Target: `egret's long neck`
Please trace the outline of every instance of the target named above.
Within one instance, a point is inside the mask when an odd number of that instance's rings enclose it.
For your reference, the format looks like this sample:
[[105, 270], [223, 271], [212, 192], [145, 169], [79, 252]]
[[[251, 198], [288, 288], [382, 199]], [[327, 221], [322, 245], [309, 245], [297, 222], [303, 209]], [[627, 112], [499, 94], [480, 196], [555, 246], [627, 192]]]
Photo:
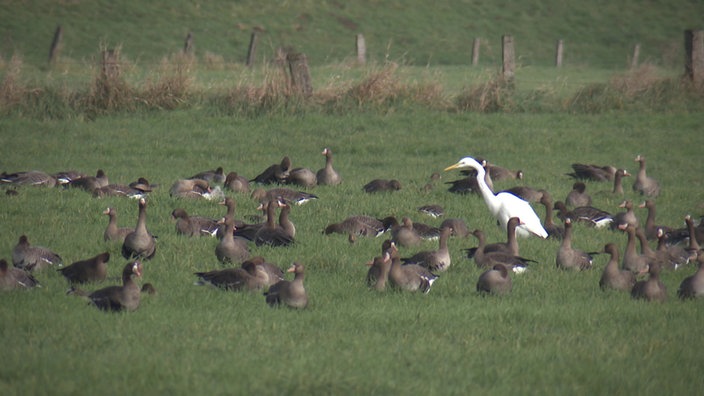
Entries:
[[481, 167], [476, 168], [477, 174], [477, 181], [480, 191], [485, 202], [491, 213], [496, 216], [499, 210], [499, 203], [491, 188], [487, 185], [485, 180], [486, 172], [484, 168], [480, 166]]

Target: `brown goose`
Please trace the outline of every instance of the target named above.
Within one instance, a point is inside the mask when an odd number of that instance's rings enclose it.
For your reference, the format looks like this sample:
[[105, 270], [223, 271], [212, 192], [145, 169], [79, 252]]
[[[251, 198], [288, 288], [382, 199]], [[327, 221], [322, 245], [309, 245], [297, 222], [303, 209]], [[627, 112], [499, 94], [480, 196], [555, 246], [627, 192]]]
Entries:
[[540, 202], [543, 196], [547, 191], [543, 189], [537, 189], [527, 186], [516, 186], [506, 189], [501, 192], [507, 192], [512, 194], [526, 201], [531, 202]]
[[140, 289], [132, 277], [142, 277], [142, 264], [138, 260], [125, 265], [122, 275], [123, 286], [109, 286], [105, 288], [94, 291], [87, 296], [90, 301], [98, 308], [105, 311], [134, 311], [139, 307], [141, 294]]
[[657, 225], [655, 224], [656, 212], [656, 206], [654, 200], [647, 200], [638, 206], [641, 208], [647, 208], [647, 212], [648, 212], [644, 228], [645, 234], [648, 240], [657, 240], [659, 230], [663, 230], [663, 233], [668, 233], [673, 231], [673, 228], [667, 226]]
[[652, 301], [663, 302], [667, 300], [667, 291], [666, 287], [660, 278], [660, 266], [656, 263], [652, 263], [648, 268], [648, 272], [649, 276], [647, 280], [636, 282], [631, 291], [632, 298], [637, 299], [644, 299], [648, 301]]
[[254, 262], [249, 260], [242, 263], [241, 267], [235, 268], [230, 268], [205, 272], [198, 272], [194, 273], [200, 280], [195, 284], [202, 285], [207, 284], [230, 291], [252, 291], [261, 290], [268, 286], [268, 275], [263, 270], [256, 268], [259, 266]]
[[415, 246], [419, 245], [422, 241], [422, 239], [418, 232], [414, 229], [413, 222], [409, 217], [404, 217], [401, 224], [396, 227], [393, 227], [391, 231], [392, 236], [392, 240], [397, 246], [401, 246], [406, 247]]
[[137, 199], [145, 197], [147, 193], [152, 191], [150, 186], [140, 183], [136, 183], [134, 186], [118, 184], [109, 184], [92, 190], [92, 195], [97, 198], [101, 198], [109, 196], [116, 196]]
[[176, 220], [175, 227], [177, 234], [191, 237], [206, 236], [215, 236], [218, 230], [219, 226], [215, 220], [200, 216], [189, 216], [185, 209], [181, 208], [175, 208], [171, 214], [172, 218]]
[[634, 191], [638, 192], [643, 195], [653, 197], [657, 197], [660, 191], [660, 186], [658, 181], [651, 177], [647, 176], [646, 171], [646, 164], [645, 157], [638, 155], [634, 160], [639, 163], [639, 170], [636, 176], [635, 182], [632, 187]]
[[153, 295], [157, 293], [157, 291], [153, 284], [151, 283], [144, 283], [141, 288], [140, 291], [142, 294], [146, 294]]
[[624, 208], [627, 210], [624, 212], [620, 212], [614, 215], [613, 216], [613, 220], [610, 224], [610, 229], [615, 230], [627, 225], [632, 225], [637, 228], [639, 225], [639, 221], [635, 214], [633, 208], [633, 204], [631, 200], [624, 200], [619, 206], [620, 208]]
[[428, 269], [433, 272], [443, 272], [447, 270], [451, 264], [451, 256], [448, 247], [448, 240], [452, 231], [451, 229], [446, 227], [441, 229], [439, 240], [439, 248], [436, 250], [419, 252], [408, 258], [401, 259], [406, 264], [417, 264]]
[[599, 181], [612, 181], [617, 170], [615, 167], [609, 165], [601, 166], [590, 164], [573, 163], [571, 166], [574, 172], [569, 174], [568, 175], [576, 179]]
[[241, 176], [236, 172], [230, 172], [227, 176], [224, 183], [224, 188], [237, 193], [249, 193], [250, 189], [249, 182], [246, 178]]
[[215, 254], [218, 260], [223, 263], [241, 263], [249, 258], [250, 253], [245, 239], [233, 236], [235, 228], [233, 219], [227, 216], [224, 221], [225, 227], [225, 231], [222, 239], [218, 243], [215, 248]]
[[[375, 257], [373, 262], [367, 275], [367, 284], [372, 288], [378, 291], [384, 291], [387, 284], [392, 263], [390, 252], [385, 252], [380, 256]], [[375, 273], [372, 277], [370, 274], [373, 268], [375, 269]]]
[[81, 284], [89, 282], [97, 282], [105, 280], [107, 276], [107, 263], [109, 262], [110, 256], [109, 252], [104, 252], [91, 258], [75, 262], [68, 266], [58, 270], [71, 284]]
[[[366, 263], [369, 267], [366, 278], [366, 282], [368, 287], [373, 287], [376, 285], [384, 270], [382, 267], [382, 262], [376, 260], [381, 257], [388, 253], [390, 259], [393, 257], [398, 257], [398, 251], [394, 243], [390, 239], [386, 239], [382, 244], [381, 249], [381, 256], [377, 256], [372, 262]], [[390, 260], [389, 262], [389, 270], [390, 268]], [[384, 285], [385, 285], [386, 281], [383, 281]], [[388, 278], [388, 273], [386, 275]]]
[[471, 233], [466, 224], [464, 220], [457, 218], [448, 218], [441, 223], [439, 228], [441, 229], [446, 227], [451, 229], [451, 236], [455, 237], [464, 238], [471, 234]]
[[44, 172], [34, 170], [36, 171], [25, 171], [9, 174], [3, 172], [0, 176], [0, 182], [5, 183], [10, 183], [15, 185], [42, 186], [52, 188], [57, 185], [57, 180], [55, 177]]
[[296, 262], [286, 271], [295, 273], [294, 279], [291, 281], [283, 280], [271, 286], [265, 294], [267, 304], [274, 306], [284, 305], [293, 308], [302, 309], [307, 307], [308, 301], [308, 296], [304, 286], [305, 270], [302, 264]]
[[254, 241], [257, 246], [267, 245], [274, 246], [286, 246], [291, 244], [294, 240], [285, 230], [276, 223], [276, 210], [281, 204], [277, 201], [270, 201], [267, 206], [267, 220], [262, 227], [257, 230], [254, 236]]
[[9, 266], [9, 263], [4, 259], [0, 259], [0, 291], [9, 291], [17, 289], [25, 289], [39, 286], [38, 281], [29, 273], [17, 267]]
[[565, 234], [556, 256], [556, 266], [560, 269], [581, 271], [582, 270], [591, 269], [593, 258], [590, 254], [578, 249], [573, 248], [571, 244], [572, 234], [572, 222], [570, 218], [565, 219]]
[[611, 243], [605, 245], [604, 252], [610, 255], [610, 259], [605, 267], [599, 282], [600, 288], [603, 290], [611, 289], [625, 291], [631, 291], [636, 282], [635, 274], [629, 270], [619, 268], [619, 251], [616, 245]]
[[518, 179], [523, 179], [523, 173], [521, 170], [515, 171], [510, 170], [506, 168], [496, 165], [490, 163], [484, 160], [483, 163], [485, 169], [490, 176], [492, 180]]
[[31, 246], [26, 235], [21, 235], [17, 244], [13, 249], [12, 254], [13, 262], [14, 266], [25, 270], [29, 272], [41, 270], [53, 265], [62, 265], [62, 258], [57, 254], [48, 248], [40, 246]]
[[212, 190], [208, 181], [201, 179], [179, 179], [173, 183], [170, 189], [170, 196], [176, 198], [207, 198], [212, 191]]
[[401, 183], [397, 180], [393, 179], [389, 180], [385, 179], [374, 179], [368, 183], [363, 186], [363, 190], [367, 193], [371, 193], [390, 192], [399, 190], [402, 188]]
[[692, 254], [682, 247], [678, 245], [669, 245], [667, 242], [667, 234], [662, 229], [658, 229], [658, 243], [656, 252], [664, 256], [668, 264], [664, 268], [674, 269], [675, 270], [684, 265], [688, 264], [692, 258]]
[[501, 242], [486, 244], [483, 249], [484, 253], [497, 252], [502, 252], [510, 254], [514, 256], [519, 256], [519, 247], [518, 242], [516, 236], [516, 229], [520, 224], [520, 219], [517, 217], [513, 217], [509, 219], [507, 226], [507, 238], [506, 242]]
[[350, 235], [372, 236], [376, 237], [384, 233], [395, 219], [389, 218], [382, 220], [370, 216], [362, 215], [355, 215], [349, 217], [338, 223], [333, 223], [328, 225], [323, 232], [325, 234], [338, 233]]
[[389, 273], [390, 284], [399, 289], [413, 292], [420, 291], [424, 293], [428, 293], [438, 276], [434, 274], [427, 269], [416, 264], [410, 264], [402, 265], [400, 257], [396, 256], [392, 256], [392, 261]]
[[444, 216], [445, 212], [443, 207], [439, 205], [435, 204], [431, 204], [427, 205], [424, 205], [417, 208], [420, 213], [427, 215], [434, 218], [438, 218]]
[[613, 218], [610, 213], [591, 206], [578, 207], [573, 209], [572, 211], [569, 211], [564, 203], [560, 201], [556, 201], [554, 205], [554, 209], [558, 210], [557, 216], [564, 222], [568, 217], [575, 221], [579, 221], [596, 228], [602, 228], [607, 226], [613, 222]]
[[625, 169], [618, 169], [615, 174], [614, 177], [614, 182], [612, 192], [612, 194], [617, 195], [624, 195], [623, 183], [623, 177], [631, 176], [630, 172], [629, 174]]
[[500, 263], [496, 263], [492, 268], [485, 270], [479, 277], [476, 286], [477, 292], [501, 295], [510, 293], [512, 289], [512, 281], [507, 267]]
[[290, 171], [286, 181], [287, 184], [297, 185], [306, 188], [312, 188], [317, 186], [317, 181], [316, 174], [311, 170], [307, 168], [298, 167], [300, 168], [295, 168]]
[[109, 180], [106, 174], [103, 169], [98, 169], [95, 176], [88, 176], [76, 179], [68, 183], [68, 187], [74, 187], [83, 189], [91, 193], [97, 189], [107, 186], [109, 184]]
[[697, 258], [698, 268], [696, 272], [682, 281], [678, 289], [678, 297], [682, 299], [698, 298], [704, 296], [704, 252], [699, 252]]
[[291, 239], [295, 239], [296, 229], [294, 224], [289, 218], [291, 210], [291, 206], [285, 203], [281, 203], [281, 210], [279, 216], [279, 227], [284, 230], [284, 231]]
[[322, 185], [339, 185], [342, 181], [342, 179], [338, 172], [333, 168], [333, 156], [332, 152], [329, 148], [325, 148], [322, 152], [326, 159], [325, 167], [318, 170], [316, 174], [317, 184]]
[[122, 246], [122, 254], [127, 260], [134, 258], [150, 259], [154, 256], [156, 249], [156, 239], [148, 230], [146, 225], [147, 215], [146, 209], [147, 205], [145, 199], [141, 198], [138, 205], [139, 206], [137, 223], [134, 231], [126, 236]]
[[251, 198], [262, 204], [265, 204], [271, 201], [275, 201], [280, 199], [287, 203], [293, 203], [297, 205], [301, 205], [315, 199], [319, 199], [316, 195], [300, 191], [293, 190], [288, 188], [276, 188], [268, 190], [264, 190], [263, 188], [257, 188], [251, 193]]
[[685, 218], [685, 222], [688, 230], [689, 238], [688, 237], [689, 242], [687, 247], [685, 249], [690, 255], [690, 260], [696, 260], [697, 255], [701, 248], [698, 242], [696, 230], [694, 225], [693, 220], [689, 214]]
[[212, 170], [208, 170], [195, 174], [187, 179], [199, 179], [207, 181], [210, 183], [219, 184], [223, 184], [225, 180], [225, 176], [224, 172], [223, 167], [219, 167]]
[[544, 205], [545, 209], [545, 216], [543, 225], [548, 234], [548, 238], [558, 239], [562, 239], [564, 236], [564, 228], [554, 223], [553, 216], [553, 210], [554, 206], [551, 195], [547, 193], [544, 193], [539, 202]]
[[[453, 193], [464, 194], [472, 193], [480, 195], [482, 194], [480, 189], [476, 171], [472, 170], [462, 170], [460, 174], [467, 175], [464, 178], [444, 183], [452, 185], [448, 189], [448, 191]], [[489, 173], [485, 171], [484, 176], [484, 180], [487, 186], [494, 192], [493, 182]], [[515, 195], [519, 194], [521, 192], [514, 192], [508, 191]]]
[[592, 202], [592, 198], [586, 191], [586, 184], [580, 181], [578, 181], [573, 184], [572, 190], [568, 194], [565, 199], [565, 204], [569, 207], [574, 207], [591, 206]]
[[291, 161], [289, 157], [285, 155], [279, 164], [274, 164], [270, 166], [250, 181], [255, 182], [261, 184], [274, 184], [278, 183], [281, 184], [285, 182], [289, 175], [289, 172], [291, 168]]
[[624, 254], [622, 266], [623, 268], [631, 271], [637, 274], [644, 273], [648, 268], [648, 257], [645, 256], [637, 252], [636, 247], [636, 229], [633, 225], [622, 226], [622, 230], [625, 230], [628, 236], [627, 242]]
[[473, 231], [473, 235], [478, 239], [479, 245], [474, 252], [473, 258], [478, 268], [488, 269], [499, 263], [504, 265], [509, 269], [516, 273], [523, 273], [527, 268], [528, 263], [532, 261], [509, 253], [494, 251], [496, 252], [484, 252], [486, 241], [484, 233], [481, 230], [477, 229]]
[[126, 236], [134, 231], [134, 228], [122, 227], [118, 227], [117, 212], [115, 208], [109, 207], [102, 213], [109, 217], [109, 221], [107, 226], [104, 232], [104, 241], [117, 241], [123, 243]]

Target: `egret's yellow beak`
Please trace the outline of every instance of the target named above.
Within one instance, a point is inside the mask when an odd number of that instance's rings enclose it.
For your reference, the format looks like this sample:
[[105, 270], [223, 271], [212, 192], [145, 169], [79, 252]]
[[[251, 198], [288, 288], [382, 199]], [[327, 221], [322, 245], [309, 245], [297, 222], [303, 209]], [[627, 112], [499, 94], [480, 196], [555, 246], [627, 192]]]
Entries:
[[446, 171], [447, 171], [460, 168], [461, 167], [461, 163], [457, 163], [448, 167], [443, 170]]

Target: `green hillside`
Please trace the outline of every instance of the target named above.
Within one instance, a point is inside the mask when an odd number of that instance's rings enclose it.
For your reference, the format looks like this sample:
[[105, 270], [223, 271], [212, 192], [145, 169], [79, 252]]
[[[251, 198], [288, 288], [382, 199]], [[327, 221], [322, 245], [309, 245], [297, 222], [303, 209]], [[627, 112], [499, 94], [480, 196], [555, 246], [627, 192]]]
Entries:
[[446, 65], [465, 64], [470, 61], [472, 40], [476, 37], [484, 39], [480, 61], [487, 65], [500, 60], [500, 39], [502, 34], [511, 34], [515, 37], [517, 55], [522, 65], [549, 65], [552, 61], [555, 41], [562, 38], [565, 43], [565, 64], [605, 68], [621, 68], [626, 64], [635, 43], [641, 43], [641, 59], [660, 65], [679, 67], [683, 56], [683, 29], [704, 27], [704, 2], [683, 0], [565, 1], [418, 1], [252, 1], [213, 1], [203, 2], [179, 0], [138, 2], [46, 0], [23, 1], [0, 1], [0, 53], [5, 59], [14, 53], [21, 54], [28, 63], [41, 66], [46, 62], [53, 33], [59, 24], [64, 30], [62, 57], [66, 60], [80, 61], [95, 54], [101, 42], [109, 46], [121, 44], [123, 53], [138, 62], [149, 63], [182, 48], [187, 32], [193, 32], [197, 56], [212, 52], [230, 62], [243, 62], [251, 32], [260, 29], [259, 56], [269, 58], [279, 46], [291, 46], [305, 53], [314, 64], [339, 62], [354, 56], [354, 36], [359, 33], [365, 34], [370, 60], [380, 61], [386, 58], [418, 65]]

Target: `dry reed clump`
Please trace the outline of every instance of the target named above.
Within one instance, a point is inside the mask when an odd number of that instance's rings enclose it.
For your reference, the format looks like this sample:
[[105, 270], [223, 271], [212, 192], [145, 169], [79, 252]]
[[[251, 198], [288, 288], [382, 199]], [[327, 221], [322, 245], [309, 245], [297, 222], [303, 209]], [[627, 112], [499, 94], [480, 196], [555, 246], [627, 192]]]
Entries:
[[134, 110], [133, 90], [127, 83], [123, 76], [123, 69], [126, 65], [125, 61], [121, 59], [121, 48], [108, 49], [101, 45], [100, 57], [101, 61], [89, 91], [83, 99], [85, 111], [91, 115], [116, 111]]
[[508, 110], [514, 107], [514, 86], [512, 82], [508, 81], [500, 75], [496, 75], [485, 82], [471, 87], [466, 91], [459, 94], [455, 101], [457, 110], [462, 111], [471, 111], [483, 113], [489, 113]]
[[209, 51], [205, 51], [202, 62], [207, 70], [216, 70], [220, 71], [225, 69], [226, 65], [223, 55], [216, 54]]
[[148, 80], [143, 91], [138, 93], [139, 101], [149, 109], [174, 109], [184, 104], [188, 99], [193, 81], [192, 75], [193, 71], [196, 66], [196, 60], [193, 55], [180, 52], [162, 59], [154, 80]]
[[280, 67], [270, 67], [266, 66], [262, 74], [262, 82], [258, 85], [248, 81], [241, 81], [238, 85], [227, 92], [224, 97], [219, 99], [217, 103], [221, 109], [227, 113], [244, 114], [254, 115], [273, 111], [290, 109], [299, 103], [292, 91], [288, 77], [284, 69]]
[[23, 63], [22, 57], [18, 55], [13, 55], [10, 60], [4, 67], [5, 71], [3, 79], [0, 86], [0, 109], [7, 111], [21, 104], [26, 94], [27, 89], [20, 81], [21, 72]]

